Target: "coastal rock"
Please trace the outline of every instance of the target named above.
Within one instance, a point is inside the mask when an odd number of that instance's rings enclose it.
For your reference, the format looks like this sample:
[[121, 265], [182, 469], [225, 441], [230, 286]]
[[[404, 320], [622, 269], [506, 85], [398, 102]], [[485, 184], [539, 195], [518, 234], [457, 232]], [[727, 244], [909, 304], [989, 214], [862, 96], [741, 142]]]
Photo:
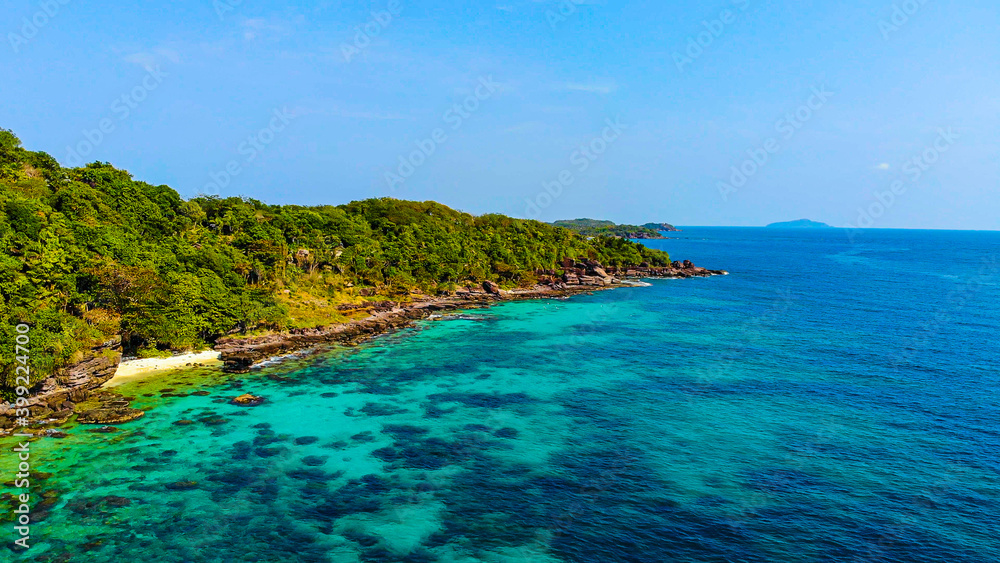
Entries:
[[[71, 416], [76, 405], [89, 399], [93, 392], [113, 377], [121, 358], [121, 353], [115, 349], [120, 346], [120, 339], [113, 339], [87, 352], [84, 360], [72, 365], [59, 369], [55, 373], [38, 384], [36, 393], [30, 398], [27, 407], [33, 421], [45, 421], [51, 417], [63, 422]], [[0, 403], [0, 416], [9, 417], [13, 412], [13, 405]], [[4, 421], [0, 421], [0, 429], [9, 427]]]
[[493, 281], [488, 280], [483, 282], [483, 289], [489, 294], [498, 296], [502, 294], [499, 286]]
[[248, 393], [235, 398], [231, 402], [236, 405], [243, 406], [258, 406], [264, 403], [265, 401], [264, 397], [256, 396]]

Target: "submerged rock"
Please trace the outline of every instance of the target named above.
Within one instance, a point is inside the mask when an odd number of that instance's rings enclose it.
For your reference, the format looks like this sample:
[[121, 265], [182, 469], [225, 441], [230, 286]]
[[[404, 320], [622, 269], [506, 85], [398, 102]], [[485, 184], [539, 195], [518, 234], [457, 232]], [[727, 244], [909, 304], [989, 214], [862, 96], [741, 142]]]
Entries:
[[142, 410], [129, 407], [114, 407], [110, 408], [100, 408], [86, 411], [79, 414], [78, 421], [85, 424], [98, 424], [105, 425], [120, 424], [133, 421], [143, 417], [146, 413]]
[[169, 483], [164, 486], [169, 490], [191, 490], [197, 488], [199, 482], [195, 481], [181, 481], [179, 482]]

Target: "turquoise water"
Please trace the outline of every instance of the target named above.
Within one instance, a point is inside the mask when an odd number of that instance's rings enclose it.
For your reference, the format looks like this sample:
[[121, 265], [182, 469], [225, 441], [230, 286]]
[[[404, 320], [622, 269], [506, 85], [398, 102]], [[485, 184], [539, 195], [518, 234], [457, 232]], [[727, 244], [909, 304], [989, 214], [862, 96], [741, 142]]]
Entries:
[[[148, 415], [109, 436], [70, 426], [68, 438], [34, 442], [34, 469], [52, 474], [40, 487], [54, 500], [32, 529], [34, 561], [300, 561], [365, 562], [995, 561], [1000, 550], [1000, 379], [997, 368], [1000, 327], [1000, 233], [873, 231], [850, 243], [842, 231], [777, 231], [757, 229], [688, 229], [673, 240], [648, 242], [698, 264], [732, 271], [729, 277], [671, 281], [562, 300], [512, 303], [454, 318], [431, 320], [355, 349], [326, 351], [234, 377], [207, 371], [174, 374], [122, 387]], [[248, 391], [269, 399], [255, 409], [232, 406], [226, 401]], [[9, 452], [0, 467], [13, 472]]]

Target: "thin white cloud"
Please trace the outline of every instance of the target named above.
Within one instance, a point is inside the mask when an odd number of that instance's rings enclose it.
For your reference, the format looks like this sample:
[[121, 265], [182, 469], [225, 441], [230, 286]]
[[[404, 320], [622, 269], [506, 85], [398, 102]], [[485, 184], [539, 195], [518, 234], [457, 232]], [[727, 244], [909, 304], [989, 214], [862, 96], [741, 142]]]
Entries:
[[568, 82], [561, 85], [560, 89], [569, 91], [591, 93], [601, 95], [608, 95], [617, 91], [618, 85], [612, 80], [607, 82], [596, 82], [588, 83]]
[[892, 166], [888, 163], [881, 163], [876, 166], [876, 169], [881, 170], [889, 170]]
[[162, 47], [158, 47], [147, 51], [143, 51], [132, 53], [123, 57], [123, 61], [133, 64], [139, 65], [147, 69], [151, 69], [166, 62], [176, 64], [180, 63], [180, 55], [174, 50]]

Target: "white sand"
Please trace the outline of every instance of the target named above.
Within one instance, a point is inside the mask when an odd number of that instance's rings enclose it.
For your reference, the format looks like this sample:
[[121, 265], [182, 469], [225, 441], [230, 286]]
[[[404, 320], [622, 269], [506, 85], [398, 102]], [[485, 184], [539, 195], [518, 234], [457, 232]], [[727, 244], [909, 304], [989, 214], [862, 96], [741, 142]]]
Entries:
[[167, 358], [153, 358], [130, 360], [121, 362], [113, 378], [106, 383], [103, 387], [113, 387], [145, 376], [153, 373], [184, 368], [187, 364], [196, 363], [207, 365], [221, 364], [219, 353], [214, 351], [205, 351], [180, 355]]

